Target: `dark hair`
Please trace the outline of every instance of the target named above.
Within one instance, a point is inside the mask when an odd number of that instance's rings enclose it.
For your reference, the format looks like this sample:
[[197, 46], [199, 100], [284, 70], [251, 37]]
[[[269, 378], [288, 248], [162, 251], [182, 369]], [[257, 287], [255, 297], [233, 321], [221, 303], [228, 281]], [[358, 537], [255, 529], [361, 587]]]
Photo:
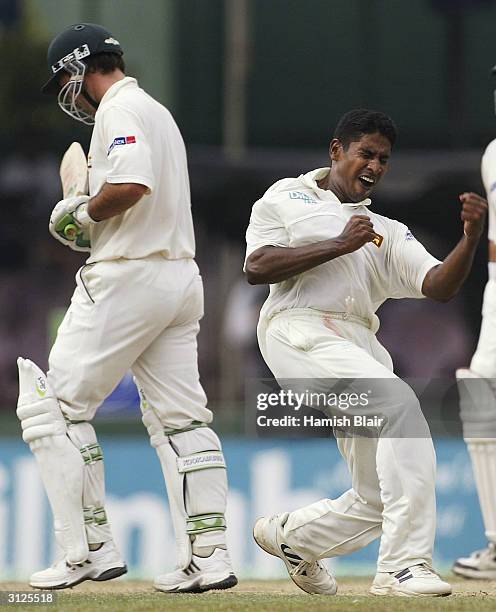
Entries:
[[379, 133], [388, 139], [392, 148], [396, 139], [396, 126], [390, 117], [382, 112], [365, 109], [353, 109], [342, 116], [337, 124], [334, 135], [342, 144], [345, 151], [350, 143], [357, 141], [365, 134]]
[[87, 72], [92, 73], [96, 72], [104, 74], [110, 73], [117, 69], [118, 69], [125, 73], [125, 64], [122, 55], [116, 53], [106, 52], [102, 52], [89, 56], [85, 61], [87, 68]]

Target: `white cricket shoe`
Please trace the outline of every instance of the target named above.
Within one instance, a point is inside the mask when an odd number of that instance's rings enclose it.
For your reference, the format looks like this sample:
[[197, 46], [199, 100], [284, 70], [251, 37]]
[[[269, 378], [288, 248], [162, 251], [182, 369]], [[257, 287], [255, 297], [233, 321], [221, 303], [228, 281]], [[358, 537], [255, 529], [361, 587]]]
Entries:
[[208, 557], [201, 557], [193, 554], [192, 559], [188, 567], [184, 569], [178, 569], [170, 573], [158, 576], [154, 582], [154, 588], [160, 591], [167, 592], [187, 592], [198, 593], [214, 589], [228, 589], [236, 586], [238, 581], [234, 574], [229, 555], [227, 550], [220, 548], [215, 548], [212, 554]]
[[379, 595], [414, 596], [420, 597], [423, 596], [446, 596], [452, 594], [452, 588], [450, 584], [442, 580], [427, 564], [423, 563], [424, 564], [414, 565], [397, 572], [378, 572], [370, 589], [370, 594]]
[[304, 560], [284, 542], [282, 527], [286, 521], [289, 513], [285, 513], [258, 519], [254, 525], [253, 536], [257, 544], [266, 552], [282, 559], [286, 566], [290, 577], [297, 586], [304, 591], [311, 594], [335, 595], [337, 591], [337, 584], [334, 578], [321, 561], [308, 562]]
[[103, 581], [113, 579], [126, 573], [127, 569], [118, 552], [113, 542], [109, 541], [103, 544], [99, 550], [89, 552], [88, 559], [84, 562], [76, 565], [70, 564], [64, 558], [56, 562], [49, 568], [31, 575], [29, 583], [32, 587], [42, 589], [60, 589], [72, 587], [86, 580]]
[[496, 543], [489, 542], [486, 549], [475, 551], [468, 557], [461, 557], [455, 561], [452, 571], [456, 574], [465, 578], [484, 579], [496, 579]]

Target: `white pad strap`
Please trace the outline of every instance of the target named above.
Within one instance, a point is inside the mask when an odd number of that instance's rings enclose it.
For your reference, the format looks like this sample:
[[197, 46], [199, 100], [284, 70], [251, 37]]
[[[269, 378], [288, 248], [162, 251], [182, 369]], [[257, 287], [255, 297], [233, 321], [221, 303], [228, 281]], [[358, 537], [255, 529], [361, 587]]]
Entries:
[[225, 531], [227, 527], [225, 517], [223, 513], [209, 513], [211, 514], [188, 516], [187, 521], [187, 533], [191, 536], [197, 536], [208, 532], [217, 531]]
[[88, 554], [88, 545], [85, 532], [82, 506], [83, 478], [83, 461], [79, 452], [69, 440], [64, 420], [58, 401], [47, 383], [44, 373], [30, 360], [18, 358], [19, 376], [19, 396], [17, 412], [23, 431], [23, 439], [28, 442], [37, 462], [54, 517], [55, 528], [60, 542], [65, 551], [68, 562], [74, 564], [86, 561]]

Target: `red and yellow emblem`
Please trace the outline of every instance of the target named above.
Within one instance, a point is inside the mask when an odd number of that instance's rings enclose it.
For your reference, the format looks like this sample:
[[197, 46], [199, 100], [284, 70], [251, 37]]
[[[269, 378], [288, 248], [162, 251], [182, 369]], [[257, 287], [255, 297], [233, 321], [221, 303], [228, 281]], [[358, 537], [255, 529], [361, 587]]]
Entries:
[[380, 248], [382, 244], [384, 239], [383, 236], [379, 235], [380, 234], [375, 234], [374, 239], [373, 237], [372, 243], [376, 245], [379, 249]]

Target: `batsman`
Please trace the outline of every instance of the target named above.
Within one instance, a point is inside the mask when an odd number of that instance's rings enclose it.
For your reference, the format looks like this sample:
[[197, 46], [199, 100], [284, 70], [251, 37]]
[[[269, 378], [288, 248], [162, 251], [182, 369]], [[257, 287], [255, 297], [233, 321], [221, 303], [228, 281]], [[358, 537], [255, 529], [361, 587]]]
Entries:
[[[481, 161], [481, 175], [487, 197], [489, 209], [488, 220], [488, 277], [483, 295], [482, 318], [477, 348], [471, 360], [469, 368], [459, 368], [456, 373], [460, 398], [460, 417], [463, 424], [463, 433], [470, 456], [488, 545], [483, 549], [474, 551], [469, 556], [457, 558], [453, 567], [453, 572], [465, 578], [496, 580], [496, 139], [493, 139], [486, 148]], [[496, 65], [492, 70], [492, 74], [496, 77]]]
[[49, 369], [46, 375], [29, 359], [18, 358], [20, 390], [17, 412], [25, 439], [34, 453], [53, 513], [56, 537], [64, 555], [49, 568], [31, 575], [30, 584], [38, 588], [63, 589], [87, 580], [104, 581], [126, 574], [126, 567], [115, 545], [105, 505], [103, 454], [91, 422], [98, 408], [130, 368], [140, 391], [143, 420], [160, 461], [166, 485], [177, 546], [178, 565], [175, 571], [156, 578], [154, 588], [166, 592], [195, 591], [230, 588], [237, 583], [225, 544], [227, 484], [226, 467], [219, 439], [209, 425], [213, 418], [198, 376], [197, 336], [203, 311], [203, 285], [194, 257], [195, 249], [186, 154], [180, 131], [168, 110], [142, 90], [135, 79], [125, 75], [122, 46], [112, 34], [99, 25], [79, 22], [55, 36], [48, 49], [49, 78], [42, 91], [57, 96], [59, 107], [72, 118], [94, 127], [88, 157], [89, 195], [68, 196], [55, 206], [48, 225], [52, 235], [70, 249], [89, 251], [89, 259], [76, 275], [76, 289], [49, 356]]

